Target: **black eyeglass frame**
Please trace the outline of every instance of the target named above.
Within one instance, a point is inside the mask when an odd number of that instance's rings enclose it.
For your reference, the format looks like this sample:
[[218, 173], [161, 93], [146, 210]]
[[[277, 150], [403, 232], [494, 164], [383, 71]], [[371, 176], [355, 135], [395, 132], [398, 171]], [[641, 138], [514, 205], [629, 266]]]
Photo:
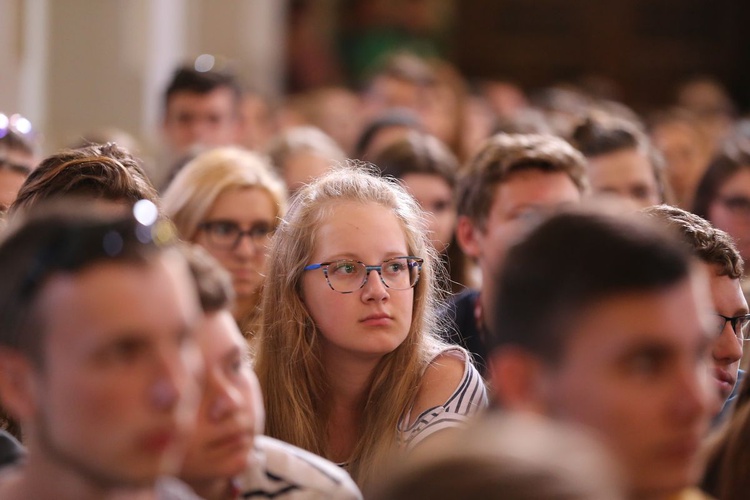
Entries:
[[738, 341], [743, 342], [749, 340], [746, 336], [741, 326], [740, 327], [738, 336], [738, 325], [741, 320], [745, 320], [745, 329], [750, 325], [750, 314], [746, 314], [732, 317], [728, 317], [718, 313], [715, 315], [725, 320], [719, 331], [719, 335], [721, 335], [726, 327], [727, 322], [731, 323], [732, 330], [734, 334]]

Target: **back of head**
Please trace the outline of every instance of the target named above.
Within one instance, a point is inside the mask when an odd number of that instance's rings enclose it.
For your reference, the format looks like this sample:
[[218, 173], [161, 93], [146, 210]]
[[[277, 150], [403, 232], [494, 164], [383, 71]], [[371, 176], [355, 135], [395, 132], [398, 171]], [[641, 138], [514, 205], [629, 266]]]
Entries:
[[505, 181], [514, 172], [530, 169], [537, 169], [547, 172], [562, 172], [568, 175], [582, 193], [588, 189], [588, 183], [585, 174], [585, 159], [578, 151], [562, 139], [551, 135], [519, 134], [497, 134], [486, 141], [465, 167], [459, 179], [457, 191], [458, 195], [458, 213], [468, 217], [482, 228], [492, 205], [496, 185]]
[[495, 316], [489, 344], [491, 348], [517, 346], [553, 364], [564, 355], [567, 338], [573, 333], [571, 329], [580, 313], [604, 299], [620, 294], [657, 291], [670, 288], [687, 279], [690, 273], [690, 255], [684, 245], [665, 234], [643, 217], [635, 218], [620, 217], [588, 211], [569, 211], [552, 216], [528, 234], [526, 238], [510, 250], [497, 284]]
[[641, 211], [647, 216], [664, 223], [678, 234], [688, 246], [691, 251], [703, 262], [716, 267], [720, 275], [729, 277], [733, 279], [739, 279], [743, 273], [743, 261], [731, 237], [725, 232], [712, 226], [708, 221], [694, 214], [673, 206], [665, 205], [660, 205], [647, 208]]
[[309, 126], [299, 126], [287, 129], [272, 140], [267, 150], [272, 166], [278, 171], [283, 171], [286, 160], [294, 154], [304, 152], [313, 153], [334, 162], [342, 162], [345, 158], [345, 154], [332, 138], [317, 127]]
[[607, 453], [598, 442], [577, 428], [530, 415], [508, 413], [504, 415], [493, 415], [477, 422], [467, 429], [436, 436], [432, 442], [417, 450], [401, 464], [396, 464], [371, 498], [378, 500], [446, 500], [458, 498], [469, 500], [489, 500], [499, 498], [506, 500], [615, 500], [624, 497], [616, 469]]
[[37, 298], [47, 280], [55, 274], [74, 274], [99, 262], [110, 261], [143, 263], [161, 247], [156, 243], [169, 236], [162, 225], [144, 225], [131, 216], [114, 218], [95, 215], [96, 211], [85, 204], [75, 207], [68, 203], [53, 203], [37, 206], [13, 220], [0, 241], [0, 272], [4, 278], [0, 282], [0, 345], [19, 351], [38, 363], [42, 363], [41, 339], [44, 317], [37, 309]]
[[391, 144], [375, 154], [371, 161], [380, 168], [383, 175], [400, 179], [409, 174], [425, 174], [439, 176], [452, 187], [455, 185], [458, 168], [458, 161], [445, 144], [435, 137], [421, 132], [414, 131], [409, 133], [406, 137]]
[[82, 148], [61, 151], [44, 159], [26, 180], [19, 192], [16, 200], [10, 208], [10, 212], [25, 211], [42, 201], [71, 196], [131, 205], [144, 198], [158, 206], [159, 202], [157, 192], [147, 177], [138, 160], [127, 151], [113, 143], [102, 145], [92, 145]]

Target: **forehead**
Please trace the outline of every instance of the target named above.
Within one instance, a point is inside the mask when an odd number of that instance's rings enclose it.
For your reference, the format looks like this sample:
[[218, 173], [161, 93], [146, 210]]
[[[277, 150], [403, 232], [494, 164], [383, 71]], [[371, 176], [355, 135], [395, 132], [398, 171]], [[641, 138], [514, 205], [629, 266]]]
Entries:
[[313, 255], [321, 258], [342, 257], [355, 257], [359, 259], [382, 259], [387, 254], [403, 254], [408, 252], [405, 232], [400, 220], [396, 216], [391, 209], [375, 203], [363, 203], [347, 201], [330, 205], [315, 232]]
[[491, 211], [508, 212], [518, 207], [527, 205], [550, 206], [580, 201], [581, 193], [569, 175], [563, 172], [550, 172], [534, 168], [529, 168], [510, 173], [507, 178], [494, 187], [494, 196]]
[[649, 159], [647, 155], [640, 151], [634, 148], [628, 148], [601, 155], [588, 158], [588, 175], [593, 185], [599, 183], [603, 184], [620, 181], [629, 180], [643, 180], [655, 182], [655, 174]]
[[720, 268], [715, 264], [702, 263], [701, 264], [709, 278], [709, 282], [714, 309], [720, 314], [731, 317], [743, 314], [747, 314], [748, 308], [746, 300], [743, 293], [739, 279], [734, 279], [728, 276], [719, 274]]
[[231, 314], [228, 310], [223, 310], [203, 315], [196, 336], [200, 349], [205, 359], [208, 364], [219, 361], [221, 357], [237, 349], [242, 350], [246, 350], [246, 344]]
[[258, 187], [238, 187], [225, 190], [218, 195], [205, 217], [208, 219], [217, 219], [219, 218], [237, 221], [254, 220], [259, 218], [272, 219], [276, 214], [277, 210], [273, 199], [267, 191]]
[[219, 87], [207, 93], [201, 93], [190, 91], [180, 91], [176, 92], [169, 97], [167, 104], [167, 111], [208, 111], [212, 110], [217, 111], [225, 111], [234, 109], [235, 105], [235, 96], [232, 90], [227, 87]]
[[197, 298], [185, 264], [178, 255], [168, 252], [155, 257], [147, 263], [113, 262], [97, 263], [76, 274], [68, 275], [59, 274], [50, 278], [41, 291], [37, 304], [37, 310], [44, 320], [46, 347], [74, 351], [76, 346], [83, 348], [103, 343], [126, 334], [134, 334], [142, 338], [159, 339], [185, 328], [197, 313]]
[[657, 290], [625, 293], [601, 299], [582, 311], [573, 323], [566, 351], [569, 360], [579, 364], [609, 366], [620, 357], [639, 349], [658, 349], [679, 356], [695, 356], [695, 351], [706, 343], [711, 306], [705, 277], [701, 275], [686, 279], [670, 287]]
[[737, 171], [724, 180], [720, 188], [720, 190], [724, 196], [739, 194], [742, 194], [750, 197], [750, 165], [745, 165]]

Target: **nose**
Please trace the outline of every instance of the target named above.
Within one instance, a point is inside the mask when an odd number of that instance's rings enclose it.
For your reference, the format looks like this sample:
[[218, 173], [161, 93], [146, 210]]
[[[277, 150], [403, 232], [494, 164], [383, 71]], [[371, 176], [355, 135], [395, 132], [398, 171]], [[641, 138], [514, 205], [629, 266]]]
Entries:
[[679, 421], [686, 422], [693, 422], [703, 419], [707, 421], [712, 410], [718, 406], [718, 396], [717, 391], [713, 390], [713, 382], [708, 363], [702, 362], [698, 364], [686, 366], [680, 370], [678, 383], [676, 383], [673, 393], [674, 411], [674, 418]]
[[371, 269], [367, 276], [367, 280], [362, 290], [362, 294], [361, 296], [363, 301], [381, 301], [387, 299], [389, 296], [387, 288], [381, 280], [379, 272], [375, 269]]
[[177, 405], [184, 392], [186, 384], [188, 383], [186, 369], [176, 353], [171, 355], [164, 353], [159, 360], [156, 370], [156, 375], [153, 380], [149, 389], [149, 397], [154, 407], [162, 411], [172, 411]]
[[719, 336], [715, 340], [712, 347], [712, 356], [715, 361], [721, 364], [726, 365], [734, 363], [741, 359], [743, 352], [743, 346], [736, 336], [729, 321], [727, 321]]
[[250, 258], [255, 256], [263, 250], [252, 240], [249, 234], [244, 234], [244, 233], [240, 235], [238, 240], [232, 250], [235, 255], [246, 258]]
[[209, 418], [213, 421], [219, 421], [227, 416], [232, 414], [242, 407], [242, 395], [240, 390], [224, 378], [212, 377], [213, 378], [210, 382], [209, 394], [206, 395], [211, 398], [208, 414]]

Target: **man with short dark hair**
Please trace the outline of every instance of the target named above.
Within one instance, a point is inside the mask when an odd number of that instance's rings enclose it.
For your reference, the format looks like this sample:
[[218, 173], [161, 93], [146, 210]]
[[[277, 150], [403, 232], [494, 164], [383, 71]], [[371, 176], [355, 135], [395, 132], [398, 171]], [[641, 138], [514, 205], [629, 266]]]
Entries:
[[682, 491], [696, 483], [701, 469], [695, 459], [717, 399], [710, 380], [710, 348], [716, 323], [710, 315], [710, 297], [705, 273], [694, 261], [684, 245], [644, 219], [625, 219], [601, 214], [574, 212], [555, 215], [543, 222], [509, 252], [497, 285], [496, 303], [491, 320], [491, 385], [498, 403], [507, 410], [531, 411], [588, 428], [600, 437], [620, 463], [631, 498], [648, 499], [681, 498]]
[[176, 70], [165, 92], [164, 103], [163, 131], [167, 147], [174, 162], [201, 147], [212, 147], [236, 144], [239, 139], [241, 121], [240, 110], [242, 90], [235, 76], [231, 72], [219, 70], [198, 71], [191, 67], [185, 66]]
[[493, 306], [492, 284], [503, 262], [506, 250], [521, 234], [527, 219], [537, 213], [555, 210], [561, 206], [578, 203], [586, 192], [585, 161], [582, 155], [562, 139], [549, 135], [498, 134], [488, 139], [470, 161], [459, 177], [457, 189], [458, 218], [456, 236], [464, 253], [476, 262], [481, 272], [482, 290], [467, 290], [454, 298], [451, 312], [457, 332], [455, 342], [467, 348], [474, 356], [481, 373], [485, 375], [485, 362], [487, 355], [485, 311]]
[[725, 232], [715, 228], [706, 220], [682, 209], [666, 205], [660, 205], [644, 209], [644, 214], [664, 223], [678, 234], [701, 262], [709, 277], [711, 296], [716, 317], [715, 338], [712, 345], [712, 356], [714, 364], [714, 375], [723, 409], [729, 408], [739, 381], [739, 377], [744, 375], [739, 366], [743, 351], [743, 342], [747, 339], [750, 328], [750, 312], [741, 287], [740, 279], [743, 274], [743, 261], [731, 237]]
[[[137, 222], [130, 217], [119, 219], [93, 217], [91, 207], [68, 213], [69, 204], [28, 214], [25, 220], [16, 219], [0, 244], [0, 385], [0, 400], [4, 408], [20, 423], [28, 452], [21, 464], [4, 469], [0, 481], [0, 498], [7, 500], [38, 498], [76, 499], [129, 498], [155, 495], [159, 476], [176, 472], [182, 453], [179, 444], [192, 423], [197, 395], [196, 377], [201, 364], [193, 338], [193, 324], [200, 314], [194, 288], [183, 257], [172, 249], [156, 245], [150, 236], [160, 233], [156, 228]], [[173, 498], [194, 498], [187, 489]]]

